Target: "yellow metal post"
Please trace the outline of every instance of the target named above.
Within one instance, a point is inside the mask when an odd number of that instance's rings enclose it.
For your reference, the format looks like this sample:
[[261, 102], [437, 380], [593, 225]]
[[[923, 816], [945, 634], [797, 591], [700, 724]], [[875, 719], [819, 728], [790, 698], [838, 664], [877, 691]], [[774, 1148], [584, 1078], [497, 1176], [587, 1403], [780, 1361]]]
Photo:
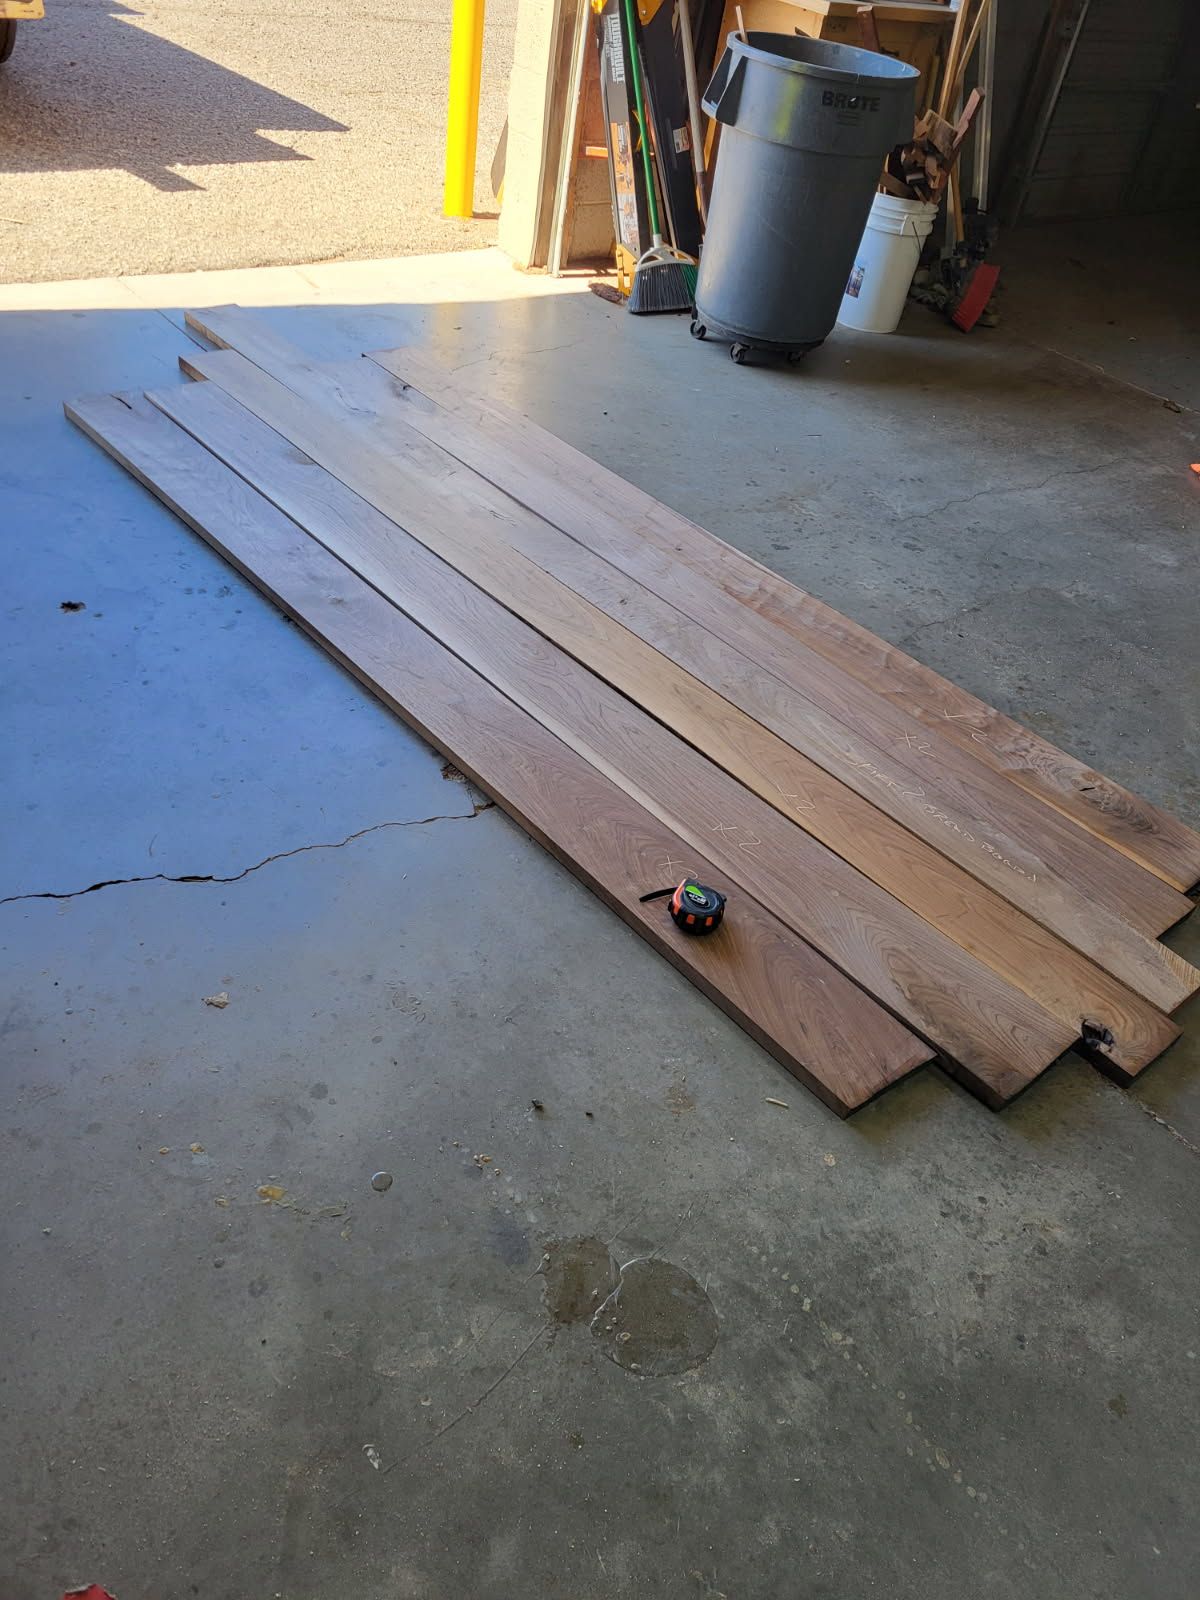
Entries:
[[453, 0], [444, 190], [444, 214], [451, 217], [471, 217], [473, 211], [478, 115], [482, 59], [485, 0]]

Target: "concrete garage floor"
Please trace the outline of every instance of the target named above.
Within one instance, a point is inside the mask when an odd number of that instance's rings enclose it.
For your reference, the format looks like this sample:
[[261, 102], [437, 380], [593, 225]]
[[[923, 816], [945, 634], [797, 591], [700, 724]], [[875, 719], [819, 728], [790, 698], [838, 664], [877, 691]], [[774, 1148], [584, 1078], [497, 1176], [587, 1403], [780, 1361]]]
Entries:
[[248, 8], [222, 0], [143, 0], [131, 6], [108, 0], [51, 0], [44, 20], [22, 25], [13, 57], [0, 72], [0, 282], [11, 282], [395, 255], [484, 246], [496, 237], [489, 168], [506, 113], [516, 11], [515, 0], [488, 0], [475, 203], [485, 220], [446, 220], [441, 205], [451, 3], [373, 0], [370, 6], [263, 0]]
[[[193, 1594], [214, 1600], [656, 1595], [853, 1600], [1193, 1600], [1200, 1582], [1196, 1432], [1200, 1019], [1130, 1095], [1069, 1055], [1008, 1112], [995, 1116], [932, 1070], [840, 1124], [507, 820], [441, 774], [441, 763], [60, 415], [64, 394], [176, 382], [180, 306], [240, 298], [322, 357], [419, 339], [545, 424], [1141, 791], [1197, 822], [1195, 396], [1160, 387], [1151, 340], [1130, 383], [1099, 377], [1057, 321], [963, 338], [918, 310], [891, 341], [837, 334], [798, 371], [739, 369], [673, 319], [633, 320], [572, 285], [521, 279], [489, 252], [462, 258], [3, 291], [0, 316], [9, 729], [0, 933], [6, 977], [0, 1214], [5, 1238], [0, 1594], [38, 1600], [94, 1579], [125, 1600]], [[573, 1286], [586, 1306], [607, 1248], [619, 1264], [648, 1255], [694, 1275], [715, 1314], [715, 1345], [691, 1371], [669, 1371], [679, 1344], [702, 1356], [714, 1324], [703, 1300], [635, 1375], [567, 1311]], [[1014, 251], [1010, 305], [1037, 293]], [[1130, 293], [1122, 335], [1136, 333], [1146, 298]], [[1171, 943], [1198, 959], [1198, 933], [1185, 925]]]

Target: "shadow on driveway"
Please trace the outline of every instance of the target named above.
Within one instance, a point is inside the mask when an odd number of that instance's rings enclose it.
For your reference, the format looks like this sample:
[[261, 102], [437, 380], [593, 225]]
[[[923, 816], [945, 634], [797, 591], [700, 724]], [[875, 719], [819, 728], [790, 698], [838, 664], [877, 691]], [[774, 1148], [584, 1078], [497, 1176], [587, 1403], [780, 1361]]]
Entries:
[[[347, 133], [347, 125], [125, 20], [141, 14], [115, 0], [71, 10], [80, 28], [80, 38], [68, 39], [48, 21], [28, 24], [17, 53], [0, 75], [0, 125], [6, 132], [0, 147], [0, 171], [27, 172], [123, 169], [163, 191], [188, 191], [203, 187], [171, 168], [311, 159], [290, 146], [264, 136], [259, 130]], [[64, 41], [71, 55], [63, 58]]]

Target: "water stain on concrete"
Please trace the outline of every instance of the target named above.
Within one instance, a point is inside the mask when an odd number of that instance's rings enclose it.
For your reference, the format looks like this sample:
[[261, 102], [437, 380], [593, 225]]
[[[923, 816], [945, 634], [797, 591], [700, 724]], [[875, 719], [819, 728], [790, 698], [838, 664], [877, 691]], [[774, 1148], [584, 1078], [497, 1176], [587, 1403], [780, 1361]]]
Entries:
[[678, 1115], [695, 1109], [696, 1105], [695, 1099], [688, 1089], [683, 1081], [676, 1081], [667, 1092], [666, 1099], [666, 1104], [673, 1114]]
[[544, 1303], [549, 1317], [559, 1326], [587, 1322], [607, 1357], [630, 1372], [649, 1376], [678, 1374], [699, 1366], [713, 1353], [721, 1329], [713, 1303], [698, 1281], [678, 1265], [652, 1257], [637, 1258], [620, 1267], [604, 1241], [592, 1235], [548, 1241], [542, 1263]]
[[605, 1241], [591, 1235], [548, 1241], [545, 1247], [543, 1262], [543, 1296], [547, 1313], [555, 1323], [566, 1325], [591, 1319], [617, 1286], [620, 1271]]
[[621, 1268], [617, 1284], [592, 1321], [592, 1330], [610, 1359], [627, 1370], [646, 1375], [667, 1375], [687, 1371], [701, 1365], [713, 1352], [720, 1332], [716, 1310], [704, 1289], [692, 1275], [668, 1261], [640, 1257]]

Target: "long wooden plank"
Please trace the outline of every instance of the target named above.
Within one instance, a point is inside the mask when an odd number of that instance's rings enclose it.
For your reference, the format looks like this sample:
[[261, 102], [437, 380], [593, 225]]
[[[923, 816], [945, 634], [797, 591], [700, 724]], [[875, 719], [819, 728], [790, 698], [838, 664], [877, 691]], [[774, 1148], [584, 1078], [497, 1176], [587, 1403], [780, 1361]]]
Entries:
[[[688, 547], [676, 533], [656, 534], [653, 523], [628, 519], [597, 503], [584, 482], [569, 481], [548, 471], [537, 446], [518, 438], [514, 447], [456, 414], [448, 415], [402, 384], [385, 396], [377, 389], [371, 399], [384, 410], [384, 422], [403, 416], [410, 426], [443, 446], [528, 507], [687, 612], [742, 655], [867, 735], [866, 758], [911, 784], [928, 785], [932, 774], [951, 829], [963, 826], [962, 811], [975, 811], [975, 851], [990, 858], [978, 865], [993, 883], [1007, 870], [993, 850], [1028, 872], [1038, 870], [1007, 847], [1014, 840], [1039, 840], [1047, 869], [1082, 893], [1090, 905], [1101, 905], [1153, 937], [1172, 925], [1192, 909], [1180, 891], [1123, 852], [1115, 862], [1111, 845], [1009, 779], [1010, 775], [987, 760], [978, 741], [942, 735], [950, 719], [919, 717], [892, 695], [882, 695], [801, 629], [781, 630], [775, 616], [749, 606], [687, 558]], [[1029, 885], [1016, 885], [1017, 903], [1028, 906], [1022, 894]], [[961, 838], [943, 846], [951, 851], [964, 842]], [[981, 828], [989, 820], [993, 830], [990, 839]]]
[[[624, 582], [617, 573], [507, 500], [483, 496], [476, 481], [447, 467], [443, 453], [425, 448], [391, 417], [377, 418], [356, 384], [348, 396], [340, 389], [345, 369], [353, 375], [367, 370], [362, 362], [284, 373], [284, 380], [314, 404], [340, 398], [339, 418], [350, 411], [390, 450], [403, 457], [404, 469], [426, 481], [434, 475], [457, 492], [464, 516], [473, 505], [488, 513], [486, 526], [606, 613], [787, 741], [803, 717], [802, 752], [984, 881], [1163, 1008], [1172, 1009], [1200, 985], [1200, 974], [1178, 955], [1128, 927], [1104, 897], [1120, 874], [1111, 874], [1112, 852], [1097, 844], [1106, 872], [1080, 890], [1048, 873], [1040, 849], [998, 831], [995, 818], [977, 819], [986, 797], [950, 785], [939, 769], [936, 787], [925, 788], [905, 770], [881, 766], [887, 759], [826, 713], [763, 674], [731, 647], [680, 617], [666, 600]], [[186, 369], [209, 374], [241, 395], [253, 378], [232, 354], [184, 359]], [[1120, 863], [1171, 904], [1172, 917], [1191, 904], [1132, 863]], [[768, 784], [754, 787], [773, 803], [788, 810], [784, 796], [798, 791], [768, 772]], [[1058, 824], [1072, 846], [1087, 838], [1064, 822]], [[804, 815], [794, 819], [810, 827], [812, 789], [808, 789]], [[921, 760], [930, 747], [907, 734]], [[835, 688], [824, 701], [835, 706], [842, 691]]]
[[499, 436], [518, 428], [542, 467], [604, 509], [611, 507], [648, 539], [667, 545], [684, 561], [797, 640], [816, 649], [922, 723], [931, 734], [954, 743], [1099, 838], [1183, 891], [1200, 883], [1200, 834], [1167, 812], [1096, 771], [705, 530], [529, 420], [466, 387], [422, 351], [403, 349], [373, 353], [371, 358], [439, 404]]
[[[233, 307], [191, 315], [192, 324], [216, 342], [236, 348], [311, 399], [330, 394], [332, 373], [340, 373], [340, 401], [366, 427], [379, 416], [383, 434], [399, 444], [392, 425], [399, 420], [438, 444], [550, 522], [716, 634], [717, 641], [774, 676], [772, 681], [751, 673], [752, 695], [781, 680], [835, 719], [844, 738], [839, 751], [812, 748], [813, 729], [811, 704], [803, 709], [809, 724], [784, 727], [738, 693], [746, 681], [730, 683], [727, 660], [722, 692], [804, 750], [887, 810], [926, 837], [943, 832], [939, 847], [1064, 937], [1072, 936], [1064, 920], [1086, 908], [1097, 940], [1082, 947], [1095, 957], [1121, 945], [1119, 926], [1098, 926], [1094, 908], [1104, 908], [1151, 937], [1189, 913], [1191, 903], [1133, 862], [1113, 863], [1111, 849], [1023, 792], [1018, 800], [1006, 778], [980, 759], [974, 743], [964, 751], [952, 740], [933, 747], [928, 729], [802, 640], [789, 637], [689, 565], [679, 537], [656, 535], [652, 519], [633, 524], [588, 497], [585, 485], [553, 472], [554, 452], [546, 453], [520, 422], [492, 436], [459, 413], [451, 416], [403, 381], [398, 388], [373, 389], [359, 362], [340, 369], [317, 367], [257, 319]], [[517, 527], [520, 548], [602, 606], [595, 569], [564, 567], [562, 556]], [[1073, 905], [1045, 913], [1050, 875], [1077, 894]], [[777, 691], [770, 712], [802, 712], [795, 699], [781, 707]], [[204, 358], [181, 362], [194, 376], [204, 372]], [[1047, 860], [1039, 861], [1029, 841], [1037, 840]], [[1156, 959], [1170, 968], [1177, 960], [1169, 952]], [[1120, 966], [1120, 976], [1136, 982], [1130, 966]], [[624, 610], [619, 617], [648, 638]], [[858, 739], [847, 747], [844, 735], [851, 728]], [[927, 792], [936, 771], [936, 797]]]
[[674, 930], [659, 904], [640, 905], [638, 895], [662, 879], [666, 862], [685, 859], [704, 879], [721, 882], [719, 870], [436, 642], [164, 415], [139, 398], [105, 396], [69, 404], [67, 414], [426, 739], [442, 751], [627, 922], [832, 1108], [845, 1115], [931, 1057], [932, 1051], [748, 895], [739, 894], [724, 927], [709, 940], [688, 939]]
[[[1200, 832], [1066, 752], [670, 508], [529, 419], [471, 388], [423, 351], [405, 348], [371, 353], [371, 359], [439, 405], [497, 438], [520, 437], [517, 449], [536, 459], [541, 471], [590, 500], [599, 510], [611, 510], [649, 542], [656, 542], [790, 636], [814, 648], [925, 726], [928, 733], [955, 745], [1176, 888], [1186, 891], [1200, 883]], [[238, 312], [238, 342], [247, 314], [235, 308], [189, 315], [195, 326], [220, 345], [229, 341], [219, 332], [225, 313]]]
[[[802, 755], [779, 736], [794, 725], [784, 714], [774, 717], [771, 682], [728, 648], [712, 660], [711, 638], [659, 604], [648, 616], [645, 591], [609, 584], [600, 612], [578, 593], [546, 585], [546, 567], [522, 559], [543, 530], [573, 551], [572, 542], [514, 508], [522, 549], [510, 571], [514, 501], [487, 497], [458, 463], [398, 425], [388, 426], [387, 438], [402, 454], [389, 458], [315, 416], [296, 394], [234, 353], [185, 359], [186, 370], [209, 376], [274, 425], [399, 522], [421, 516], [437, 550], [465, 571], [559, 643], [698, 745], [800, 826], [844, 853], [845, 824], [859, 796], [878, 802], [881, 789], [887, 813], [947, 856], [940, 788], [933, 818], [918, 786], [902, 786], [862, 753], [840, 726], [814, 709], [805, 723], [808, 749]], [[974, 815], [949, 834], [962, 847], [951, 856], [961, 867], [964, 853], [978, 876], [1135, 990], [1166, 1010], [1174, 1008], [1200, 985], [1200, 975], [1177, 955], [1124, 924], [1117, 915], [1046, 876], [1040, 858], [1026, 852], [1027, 866], [984, 852], [982, 873], [972, 852]], [[881, 836], [877, 823], [856, 836], [854, 863], [880, 883], [896, 852], [909, 852], [913, 837], [901, 828]], [[320, 401], [331, 374], [323, 368], [289, 378], [312, 387], [303, 400]], [[936, 887], [915, 908], [940, 927]], [[840, 785], [828, 770], [839, 760], [856, 786]], [[965, 932], [954, 898], [950, 926], [955, 938]], [[759, 723], [732, 713], [749, 705], [759, 714]], [[599, 598], [602, 579], [591, 572], [589, 590]], [[637, 633], [612, 633], [628, 619]], [[430, 498], [430, 484], [437, 482], [442, 502]], [[644, 648], [647, 637], [669, 660]], [[736, 689], [729, 690], [729, 671], [737, 673]], [[822, 765], [809, 760], [815, 746]]]
[[[1192, 910], [1190, 901], [1132, 861], [1114, 857], [1111, 849], [951, 745], [932, 743], [926, 729], [821, 656], [784, 636], [668, 553], [651, 551], [642, 528], [631, 528], [576, 496], [569, 487], [548, 479], [535, 462], [520, 466], [520, 440], [491, 443], [491, 461], [485, 464], [471, 446], [476, 464], [504, 482], [520, 502], [536, 503], [562, 526], [673, 607], [681, 603], [703, 626], [687, 639], [689, 669], [705, 678], [694, 657], [702, 649], [718, 671], [704, 680], [761, 720], [1044, 923], [1139, 988], [1138, 966], [1159, 965], [1165, 989], [1151, 978], [1145, 992], [1170, 1007], [1195, 984], [1194, 972], [1171, 951], [1138, 949], [1122, 960], [1123, 921], [1151, 938]], [[448, 420], [452, 429], [470, 428], [404, 387], [364, 396], [370, 386], [360, 362], [341, 368], [316, 367], [244, 313], [204, 313], [203, 328], [215, 337], [237, 340], [309, 399], [332, 391], [363, 428], [379, 419], [379, 433], [400, 448], [410, 449], [394, 425], [403, 420], [425, 435]], [[646, 633], [644, 595], [635, 623], [628, 593], [616, 592], [617, 613], [601, 596], [595, 567], [565, 562], [560, 549], [508, 517], [508, 534], [529, 555], [670, 654], [661, 634]], [[462, 458], [467, 452], [461, 441], [445, 440], [445, 447]], [[187, 371], [204, 372], [204, 357], [182, 363]], [[780, 701], [781, 681], [801, 697]], [[724, 601], [724, 616], [714, 616], [713, 605]]]
[[[823, 945], [829, 929], [813, 921], [814, 881], [831, 878], [837, 910], [855, 896], [861, 912], [899, 936], [923, 969], [922, 989], [948, 981], [952, 989], [932, 1006], [927, 994], [902, 996], [902, 1014], [950, 1054], [963, 1050], [962, 995], [972, 989], [995, 995], [996, 968], [1019, 968], [1003, 975], [1077, 1036], [1086, 1030], [1091, 1051], [1102, 1037], [1105, 1066], [1126, 1079], [1169, 1044], [1179, 1031], [1161, 1013], [1008, 906], [963, 876], [959, 892], [948, 887], [946, 903], [955, 932], [968, 923], [983, 966], [965, 965], [958, 949], [810, 841], [800, 852], [790, 823], [614, 691], [549, 645], [520, 620], [433, 555], [380, 511], [302, 456], [230, 398], [206, 385], [193, 391], [156, 392], [150, 398], [289, 515], [491, 681], [760, 897], [775, 912], [840, 963], [845, 944]], [[892, 885], [900, 895], [923, 892], [955, 871], [948, 863], [910, 838], [915, 855], [891, 853]], [[867, 816], [846, 818], [845, 832], [852, 845], [861, 826], [870, 845], [871, 808], [858, 803]], [[975, 1075], [996, 1071], [994, 1062], [969, 1061]], [[882, 999], [878, 966], [868, 985]], [[846, 968], [864, 983], [871, 968]]]
[[[964, 815], [974, 816], [973, 838], [942, 839], [938, 846], [1037, 916], [1042, 892], [1028, 881], [1002, 886], [1014, 860], [1027, 875], [1039, 870], [1029, 859], [1028, 841], [1035, 840], [1048, 868], [1083, 897], [1074, 903], [1109, 944], [1120, 936], [1115, 927], [1097, 928], [1097, 905], [1153, 937], [1191, 911], [1191, 902], [1139, 864], [1122, 857], [1114, 863], [1111, 847], [1013, 786], [970, 751], [933, 741], [923, 725], [798, 638], [790, 638], [683, 562], [672, 548], [651, 546], [642, 532], [551, 475], [515, 441], [493, 439], [389, 377], [372, 382], [358, 363], [306, 370], [300, 384], [340, 385], [340, 397], [365, 434], [393, 440], [400, 421], [444, 449], [629, 578], [685, 614], [721, 642], [709, 655], [728, 661], [730, 649], [814, 703], [867, 741], [858, 756], [895, 780], [936, 791], [937, 807], [923, 799], [934, 830], [962, 828]], [[519, 547], [594, 600], [598, 568], [587, 563], [564, 564], [560, 549], [537, 546], [526, 536]], [[739, 694], [729, 697], [786, 736], [786, 730]], [[1169, 951], [1158, 958], [1191, 984], [1190, 969]], [[771, 680], [751, 675], [759, 695], [769, 691]], [[1042, 917], [1047, 926], [1070, 938], [1061, 921]], [[1027, 846], [1025, 858], [1012, 852], [1014, 840]], [[782, 711], [777, 692], [771, 711]]]
[[[674, 830], [689, 849], [701, 851], [719, 870], [718, 882], [733, 879], [938, 1048], [949, 1066], [992, 1105], [1004, 1104], [1077, 1037], [1078, 1023], [1063, 1024], [771, 810], [768, 834], [740, 825], [754, 797], [632, 706], [622, 718], [622, 698], [593, 678], [590, 682], [609, 697], [598, 716], [609, 721], [593, 730], [608, 750], [617, 740], [625, 787], [639, 804], [659, 809], [663, 793], [672, 795], [671, 816], [690, 819]], [[244, 441], [253, 434], [253, 418], [210, 384], [185, 391], [156, 391], [146, 396], [227, 463], [247, 473], [268, 498], [288, 496]], [[344, 486], [291, 452], [306, 476], [310, 510], [339, 503]], [[381, 517], [381, 563], [402, 567], [409, 554], [400, 529]], [[534, 675], [543, 682], [565, 677], [571, 663], [543, 642], [548, 657]], [[569, 691], [563, 715], [569, 737], [577, 737], [579, 699]], [[518, 642], [509, 666], [539, 658]], [[350, 523], [373, 508], [362, 504], [344, 514]], [[595, 748], [581, 740], [576, 747], [592, 756]], [[287, 440], [276, 434], [277, 448], [290, 449]], [[604, 754], [595, 757], [606, 771]]]

